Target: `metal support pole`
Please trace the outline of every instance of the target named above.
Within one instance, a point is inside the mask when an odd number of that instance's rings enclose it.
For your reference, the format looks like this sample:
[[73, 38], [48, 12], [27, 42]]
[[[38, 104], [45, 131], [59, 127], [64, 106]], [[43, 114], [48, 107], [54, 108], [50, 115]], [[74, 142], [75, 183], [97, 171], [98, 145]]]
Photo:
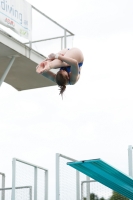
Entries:
[[56, 200], [60, 200], [59, 186], [60, 183], [59, 178], [59, 160], [60, 154], [58, 153], [56, 153]]
[[4, 173], [0, 173], [0, 174], [2, 177], [2, 189], [3, 189], [1, 193], [1, 199], [4, 200], [5, 200], [5, 189], [4, 191], [5, 185], [5, 174]]
[[81, 200], [83, 200], [84, 196], [83, 198], [83, 182], [81, 182]]
[[[29, 45], [31, 49], [32, 47], [32, 16], [31, 18], [31, 25], [30, 36], [30, 40], [29, 41], [30, 45]], [[31, 17], [32, 15], [32, 11], [33, 7], [31, 5]]]
[[43, 200], [48, 200], [48, 171], [45, 171], [45, 199]]
[[80, 184], [79, 171], [76, 170], [76, 199], [79, 200], [80, 200]]
[[[5, 188], [5, 174], [3, 174], [2, 177], [2, 188]], [[2, 194], [2, 200], [5, 200], [5, 191], [3, 189]]]
[[16, 159], [14, 158], [12, 162], [12, 198], [10, 199], [15, 200], [15, 193], [16, 179]]
[[128, 166], [129, 172], [129, 176], [133, 177], [133, 160], [132, 149], [133, 149], [132, 145], [129, 145], [128, 148]]
[[34, 167], [34, 200], [37, 200], [37, 167]]
[[87, 196], [87, 200], [90, 200], [90, 177], [86, 176], [86, 182], [87, 180], [86, 186]]
[[15, 60], [16, 56], [13, 56], [10, 62], [3, 75], [0, 79], [0, 86], [1, 86], [5, 79], [9, 71], [12, 66], [12, 65]]
[[63, 38], [61, 38], [61, 51], [63, 48]]
[[29, 191], [30, 200], [32, 200], [32, 186], [31, 188], [30, 186]]
[[[88, 184], [88, 182], [90, 186], [90, 183], [95, 182], [97, 181], [94, 180], [90, 180], [89, 176], [88, 179], [87, 177], [88, 181], [82, 181], [81, 184], [81, 200], [84, 200], [83, 187], [84, 184]], [[87, 195], [85, 198], [88, 200], [88, 197], [87, 199], [88, 193], [87, 191], [86, 195]], [[89, 198], [90, 198], [90, 197], [89, 196]]]
[[67, 48], [67, 44], [66, 37], [66, 30], [64, 30], [64, 48]]

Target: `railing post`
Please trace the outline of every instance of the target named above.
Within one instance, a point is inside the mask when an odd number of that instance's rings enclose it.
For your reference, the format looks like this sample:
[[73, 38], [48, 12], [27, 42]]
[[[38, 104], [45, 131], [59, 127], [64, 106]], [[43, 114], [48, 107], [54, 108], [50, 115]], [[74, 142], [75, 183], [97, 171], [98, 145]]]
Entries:
[[34, 200], [37, 200], [37, 167], [34, 167]]
[[67, 43], [66, 38], [67, 40], [66, 35], [66, 30], [64, 30], [64, 48], [67, 48]]
[[[86, 176], [86, 181], [82, 181], [81, 184], [81, 200], [84, 200], [84, 196], [83, 192], [84, 194], [83, 189], [84, 186], [82, 185], [87, 184], [89, 184], [89, 187], [86, 185], [86, 194], [85, 199], [88, 200], [89, 199], [90, 200], [90, 183], [95, 182], [97, 181], [93, 180], [90, 180], [90, 177]], [[89, 190], [88, 191], [88, 189], [89, 189]]]
[[[31, 18], [31, 24], [30, 37], [28, 38], [30, 38], [29, 42], [30, 44], [30, 48], [32, 48], [32, 16]], [[33, 6], [31, 4], [31, 16], [32, 14]]]
[[63, 38], [61, 36], [61, 51], [63, 48]]
[[86, 180], [87, 182], [86, 186], [87, 196], [87, 200], [90, 200], [90, 177], [86, 176]]
[[83, 200], [83, 182], [81, 182], [81, 200]]
[[60, 154], [58, 153], [56, 153], [56, 200], [60, 200], [60, 195], [59, 190], [60, 192], [59, 187], [59, 158]]
[[132, 149], [133, 149], [132, 145], [129, 145], [128, 148], [128, 166], [129, 172], [129, 176], [133, 177], [133, 160]]
[[43, 200], [48, 200], [48, 171], [45, 171], [45, 199]]
[[80, 178], [79, 175], [80, 177], [79, 171], [76, 170], [76, 199], [79, 200], [80, 200]]
[[[5, 187], [5, 174], [3, 173], [1, 173], [2, 177], [2, 188], [4, 189]], [[6, 190], [2, 190], [1, 197], [2, 200], [5, 200], [5, 191]]]
[[31, 188], [30, 186], [29, 191], [30, 200], [32, 200], [32, 186]]
[[12, 162], [12, 200], [15, 200], [15, 193], [16, 179], [16, 159], [14, 158]]

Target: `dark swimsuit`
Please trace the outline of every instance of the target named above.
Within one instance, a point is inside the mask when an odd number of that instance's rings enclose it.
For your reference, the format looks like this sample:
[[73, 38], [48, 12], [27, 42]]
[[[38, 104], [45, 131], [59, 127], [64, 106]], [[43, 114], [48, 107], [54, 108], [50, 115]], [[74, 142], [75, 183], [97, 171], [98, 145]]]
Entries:
[[[71, 71], [71, 66], [66, 66], [68, 67], [61, 67], [60, 70], [64, 70], [68, 73], [72, 72]], [[78, 62], [79, 69], [83, 64], [83, 62], [79, 63]], [[80, 75], [80, 70], [79, 73]]]
[[[64, 70], [69, 74], [71, 71], [71, 66], [66, 66], [68, 67], [61, 67], [60, 70]], [[79, 62], [81, 63], [78, 63], [79, 69], [83, 64], [83, 62]], [[70, 81], [69, 79], [69, 83], [70, 85]], [[80, 75], [80, 70], [79, 73]]]

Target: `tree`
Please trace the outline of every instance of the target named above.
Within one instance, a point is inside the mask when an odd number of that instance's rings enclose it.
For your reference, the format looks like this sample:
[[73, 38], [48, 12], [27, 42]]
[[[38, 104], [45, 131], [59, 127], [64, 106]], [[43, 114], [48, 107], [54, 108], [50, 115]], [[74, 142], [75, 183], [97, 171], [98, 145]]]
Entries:
[[[90, 196], [90, 200], [105, 200], [103, 197], [99, 199], [97, 195], [93, 193], [91, 193]], [[86, 200], [86, 198], [83, 199]]]
[[97, 195], [96, 195], [93, 193], [91, 193], [90, 196], [90, 200], [99, 200]]
[[109, 200], [129, 200], [129, 199], [114, 191], [113, 192], [113, 193]]

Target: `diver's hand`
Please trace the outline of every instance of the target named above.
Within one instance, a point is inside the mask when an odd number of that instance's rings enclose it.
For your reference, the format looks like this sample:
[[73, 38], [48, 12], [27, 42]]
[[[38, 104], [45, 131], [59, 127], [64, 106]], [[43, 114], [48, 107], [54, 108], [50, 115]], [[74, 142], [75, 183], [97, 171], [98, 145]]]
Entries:
[[50, 63], [46, 61], [43, 61], [43, 62], [39, 64], [36, 68], [36, 72], [40, 74], [43, 73], [44, 73], [50, 70], [51, 68], [50, 67]]
[[52, 53], [47, 57], [50, 59], [58, 59], [59, 55], [64, 56], [64, 54], [56, 54]]

